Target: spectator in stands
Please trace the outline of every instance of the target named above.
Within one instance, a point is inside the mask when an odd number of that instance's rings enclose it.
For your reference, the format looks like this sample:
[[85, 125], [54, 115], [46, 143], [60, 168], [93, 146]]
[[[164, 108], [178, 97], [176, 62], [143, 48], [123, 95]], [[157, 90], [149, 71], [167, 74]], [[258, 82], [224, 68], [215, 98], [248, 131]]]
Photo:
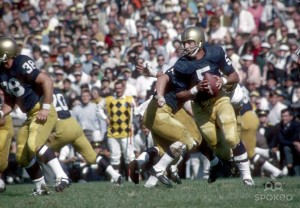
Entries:
[[267, 159], [274, 165], [278, 167], [279, 167], [279, 162], [280, 156], [278, 147], [278, 143], [275, 134], [276, 136], [275, 126], [271, 125], [268, 120], [268, 116], [269, 112], [268, 110], [257, 110], [256, 112], [258, 116], [259, 120], [259, 126], [257, 134], [257, 145], [255, 149], [256, 153], [261, 155]]
[[280, 102], [278, 97], [280, 93], [278, 90], [277, 90], [270, 92], [269, 98], [270, 106], [271, 106], [270, 109], [268, 116], [268, 119], [271, 125], [275, 125], [279, 123], [281, 119], [281, 112], [282, 110], [287, 108], [287, 106]]
[[104, 76], [101, 81], [101, 84], [100, 93], [99, 93], [101, 97], [105, 98], [105, 97], [113, 95], [113, 90], [114, 89], [110, 88], [110, 79], [108, 77]]
[[242, 61], [242, 69], [240, 74], [240, 82], [245, 85], [246, 85], [247, 80], [250, 79], [256, 83], [256, 87], [259, 88], [261, 85], [261, 76], [259, 67], [254, 62], [254, 60], [253, 55], [246, 54], [241, 57]]
[[289, 175], [292, 176], [297, 175], [295, 176], [300, 176], [300, 163], [298, 143], [300, 142], [300, 137], [299, 139], [300, 131], [300, 123], [294, 119], [293, 113], [290, 109], [286, 108], [281, 111], [281, 122], [275, 127], [278, 128], [278, 134], [276, 134], [279, 145], [280, 150], [283, 157], [282, 158], [289, 171]]
[[[116, 81], [114, 91], [114, 96], [109, 96], [102, 100], [98, 106], [99, 111], [101, 116], [105, 119], [108, 126], [107, 134], [108, 140], [108, 146], [111, 153], [110, 161], [115, 170], [120, 171], [121, 158], [122, 154], [125, 161], [125, 167], [126, 165], [125, 172], [127, 175], [128, 166], [129, 162], [135, 158], [134, 151], [134, 147], [132, 135], [132, 124], [133, 110], [135, 106], [134, 98], [131, 96], [127, 96], [124, 94], [125, 90], [125, 84], [121, 81]], [[107, 111], [107, 114], [103, 113]]]
[[97, 113], [97, 105], [91, 101], [91, 94], [89, 90], [83, 90], [81, 94], [81, 103], [80, 105], [76, 105], [72, 110], [72, 115], [78, 122], [81, 126], [85, 134], [89, 141], [102, 141], [103, 139], [101, 136], [100, 121], [100, 117]]

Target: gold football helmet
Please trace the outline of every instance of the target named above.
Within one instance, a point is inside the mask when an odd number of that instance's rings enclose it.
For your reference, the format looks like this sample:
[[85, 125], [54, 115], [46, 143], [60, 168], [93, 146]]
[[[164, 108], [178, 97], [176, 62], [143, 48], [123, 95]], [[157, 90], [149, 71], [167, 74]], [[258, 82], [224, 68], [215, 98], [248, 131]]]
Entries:
[[6, 62], [9, 59], [17, 56], [18, 48], [17, 43], [12, 38], [6, 37], [1, 37], [0, 40], [0, 65], [2, 62]]
[[193, 26], [187, 26], [189, 27], [185, 28], [181, 35], [181, 40], [183, 44], [188, 41], [195, 41], [195, 47], [189, 48], [183, 48], [183, 55], [194, 56], [195, 56], [198, 51], [202, 48], [205, 41], [205, 36], [204, 34], [199, 27]]

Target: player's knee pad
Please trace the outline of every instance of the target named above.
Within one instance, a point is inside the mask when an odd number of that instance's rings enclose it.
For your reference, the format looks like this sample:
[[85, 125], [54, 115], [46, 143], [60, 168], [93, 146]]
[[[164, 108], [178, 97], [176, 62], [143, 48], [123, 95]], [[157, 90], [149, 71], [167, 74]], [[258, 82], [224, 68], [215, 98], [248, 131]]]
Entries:
[[182, 152], [186, 150], [186, 145], [181, 142], [176, 142], [170, 145], [170, 150], [172, 154], [176, 157], [179, 157], [182, 153]]

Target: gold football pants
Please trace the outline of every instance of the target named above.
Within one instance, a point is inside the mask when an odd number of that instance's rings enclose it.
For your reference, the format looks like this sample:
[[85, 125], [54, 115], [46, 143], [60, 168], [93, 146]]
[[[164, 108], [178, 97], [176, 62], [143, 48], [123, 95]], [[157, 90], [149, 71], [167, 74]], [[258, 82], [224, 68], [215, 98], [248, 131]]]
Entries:
[[220, 96], [220, 97], [209, 99], [205, 104], [201, 104], [193, 102], [192, 107], [196, 122], [200, 130], [203, 137], [209, 145], [216, 153], [219, 157], [225, 160], [229, 160], [231, 156], [231, 152], [230, 149], [234, 148], [240, 141], [238, 136], [236, 116], [233, 108], [228, 97], [226, 96]]
[[256, 114], [252, 111], [248, 111], [242, 115], [241, 118], [241, 137], [240, 137], [247, 151], [248, 156], [249, 160], [253, 158], [255, 154], [256, 140], [256, 135], [259, 125], [259, 120]]
[[37, 103], [33, 109], [27, 113], [27, 118], [25, 122], [24, 122], [19, 130], [17, 138], [17, 151], [16, 158], [18, 163], [23, 167], [28, 166], [33, 157], [40, 148], [45, 144], [55, 125], [57, 118], [57, 113], [52, 104], [49, 112], [46, 122], [42, 123], [36, 121], [36, 117], [41, 108], [40, 103]]
[[0, 126], [0, 173], [3, 173], [6, 168], [7, 168], [8, 164], [8, 160], [10, 149], [12, 138], [14, 134], [14, 132], [12, 119], [13, 118], [9, 115], [5, 117], [5, 124], [2, 126]]
[[186, 145], [189, 151], [194, 146], [195, 142], [199, 145], [201, 144], [202, 138], [193, 118], [183, 109], [180, 110], [174, 114], [171, 108], [166, 103], [163, 107], [159, 108], [157, 104], [155, 99], [152, 99], [147, 108], [143, 117], [143, 122], [147, 128], [151, 131], [153, 137], [154, 143], [159, 149], [160, 155], [164, 154], [164, 153], [171, 144], [178, 141]]
[[96, 163], [96, 159], [97, 155], [90, 143], [84, 134], [82, 128], [78, 123], [73, 117], [71, 117], [67, 119], [58, 120], [56, 123], [55, 127], [54, 132], [49, 139], [47, 143], [47, 146], [57, 152], [64, 146], [68, 144], [72, 144], [77, 152], [79, 152], [89, 164], [93, 164]]

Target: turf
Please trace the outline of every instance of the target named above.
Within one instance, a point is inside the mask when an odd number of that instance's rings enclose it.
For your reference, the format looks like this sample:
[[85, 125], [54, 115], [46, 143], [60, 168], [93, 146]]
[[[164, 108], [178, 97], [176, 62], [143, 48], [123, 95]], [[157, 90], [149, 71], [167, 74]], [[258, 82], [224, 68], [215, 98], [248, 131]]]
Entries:
[[[4, 193], [0, 194], [0, 207], [18, 207], [22, 208], [29, 207], [53, 208], [60, 207], [66, 208], [70, 207], [75, 208], [81, 208], [85, 207], [90, 208], [94, 207], [105, 208], [128, 208], [126, 207], [134, 208], [139, 207], [144, 208], [151, 207], [155, 208], [166, 207], [174, 208], [179, 207], [190, 208], [195, 207], [211, 208], [215, 207], [220, 208], [230, 208], [259, 207], [266, 208], [270, 207], [274, 208], [278, 207], [282, 208], [287, 207], [300, 207], [300, 189], [299, 176], [292, 178], [285, 178], [277, 180], [278, 183], [269, 183], [270, 179], [255, 179], [256, 185], [253, 187], [245, 187], [242, 183], [240, 179], [218, 179], [214, 184], [209, 184], [205, 181], [201, 180], [194, 181], [188, 180], [183, 180], [183, 184], [179, 185], [175, 184], [173, 188], [166, 188], [162, 185], [150, 189], [143, 187], [143, 182], [138, 185], [128, 182], [121, 187], [115, 186], [109, 182], [73, 183], [64, 193], [57, 193], [51, 188], [51, 195], [43, 196], [30, 196], [31, 189], [33, 188], [33, 184], [15, 185], [9, 185]], [[268, 188], [266, 190], [266, 183]]]

